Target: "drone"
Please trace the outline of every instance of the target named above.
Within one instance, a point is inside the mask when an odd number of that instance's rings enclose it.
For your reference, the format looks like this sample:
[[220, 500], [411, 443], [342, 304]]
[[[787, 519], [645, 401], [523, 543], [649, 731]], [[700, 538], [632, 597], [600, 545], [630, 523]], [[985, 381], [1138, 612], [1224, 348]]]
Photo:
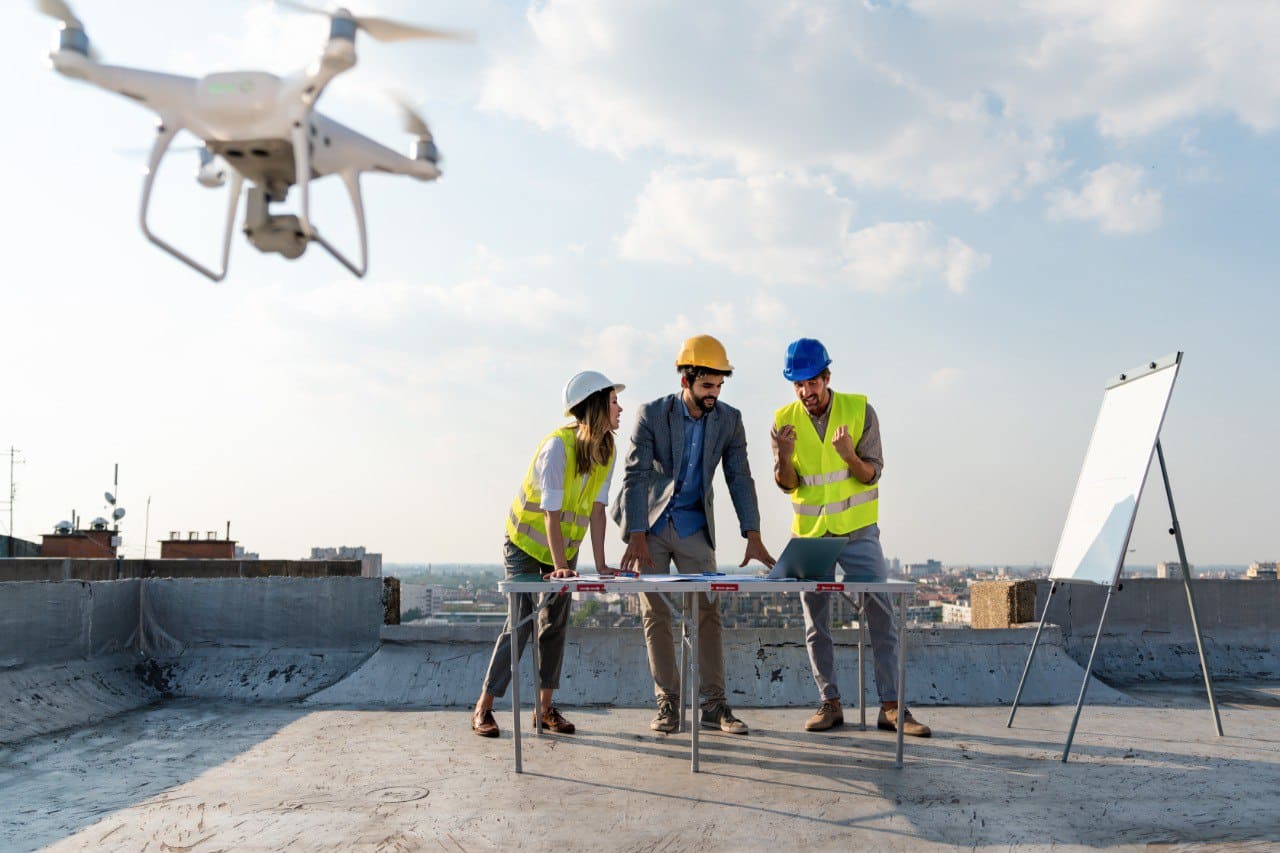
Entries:
[[[57, 48], [47, 56], [53, 68], [65, 76], [121, 95], [156, 112], [159, 121], [147, 161], [140, 211], [140, 227], [149, 241], [215, 282], [225, 279], [240, 196], [247, 180], [243, 233], [257, 250], [295, 260], [315, 241], [359, 279], [368, 270], [368, 241], [360, 179], [364, 171], [406, 175], [425, 182], [440, 178], [440, 155], [426, 121], [403, 100], [399, 101], [403, 127], [414, 138], [410, 156], [404, 156], [314, 110], [327, 84], [356, 64], [355, 39], [360, 31], [381, 42], [423, 39], [470, 41], [470, 34], [414, 26], [380, 17], [358, 16], [343, 8], [326, 11], [283, 0], [276, 4], [296, 11], [329, 17], [330, 35], [319, 58], [302, 71], [283, 77], [260, 71], [219, 72], [197, 78], [104, 64], [91, 46], [83, 24], [64, 0], [35, 0], [37, 10], [61, 22]], [[210, 269], [155, 233], [147, 218], [157, 170], [178, 133], [185, 130], [203, 141], [196, 178], [202, 186], [215, 188], [230, 183], [219, 270]], [[342, 180], [354, 210], [359, 236], [360, 262], [351, 261], [319, 232], [310, 218], [309, 184], [333, 174]], [[293, 186], [298, 190], [297, 214], [272, 213], [271, 206], [283, 203]]]

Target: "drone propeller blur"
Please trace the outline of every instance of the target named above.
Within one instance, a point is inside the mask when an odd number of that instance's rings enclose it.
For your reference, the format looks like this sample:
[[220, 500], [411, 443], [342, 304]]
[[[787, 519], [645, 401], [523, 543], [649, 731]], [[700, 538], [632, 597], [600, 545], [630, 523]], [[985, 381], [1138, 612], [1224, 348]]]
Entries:
[[[403, 126], [414, 140], [410, 156], [404, 156], [314, 110], [315, 104], [329, 82], [355, 65], [357, 31], [384, 43], [411, 39], [470, 40], [469, 34], [415, 26], [380, 17], [358, 16], [343, 8], [327, 11], [283, 0], [276, 4], [303, 13], [326, 15], [330, 21], [329, 38], [317, 60], [304, 70], [282, 78], [262, 71], [221, 72], [195, 78], [105, 64], [91, 47], [84, 25], [64, 0], [34, 0], [39, 11], [61, 22], [58, 46], [48, 57], [55, 71], [119, 94], [146, 106], [158, 115], [157, 135], [150, 149], [141, 202], [140, 222], [143, 233], [153, 243], [212, 280], [221, 281], [227, 273], [231, 239], [242, 189], [247, 182], [243, 232], [256, 249], [293, 259], [301, 256], [311, 242], [318, 243], [358, 278], [368, 270], [368, 240], [359, 175], [365, 172], [400, 174], [431, 182], [440, 176], [440, 156], [426, 122], [404, 100], [399, 101]], [[157, 170], [177, 134], [185, 130], [202, 140], [197, 181], [208, 188], [230, 185], [219, 269], [210, 269], [153, 232], [147, 216]], [[334, 174], [342, 180], [354, 209], [360, 248], [359, 263], [352, 261], [321, 235], [310, 218], [309, 183]], [[297, 214], [272, 214], [270, 206], [283, 202], [294, 185], [298, 190]]]

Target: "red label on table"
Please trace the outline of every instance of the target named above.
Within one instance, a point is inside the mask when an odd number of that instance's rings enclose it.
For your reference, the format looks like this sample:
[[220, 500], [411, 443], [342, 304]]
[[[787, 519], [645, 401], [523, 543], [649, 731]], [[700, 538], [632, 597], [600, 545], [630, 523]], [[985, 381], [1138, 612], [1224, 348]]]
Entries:
[[738, 584], [728, 583], [716, 583], [714, 582], [710, 584], [710, 589], [713, 591], [737, 591], [739, 588]]
[[579, 583], [575, 589], [579, 592], [605, 592], [605, 585], [602, 583]]
[[840, 583], [817, 583], [815, 586], [816, 591], [835, 591], [839, 592], [844, 590], [844, 584]]

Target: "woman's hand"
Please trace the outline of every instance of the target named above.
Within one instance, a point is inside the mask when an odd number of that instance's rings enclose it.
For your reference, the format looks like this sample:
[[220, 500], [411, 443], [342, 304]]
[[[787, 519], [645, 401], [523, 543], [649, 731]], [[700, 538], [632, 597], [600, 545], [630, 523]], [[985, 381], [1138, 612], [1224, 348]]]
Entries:
[[554, 569], [547, 577], [553, 579], [563, 579], [577, 577], [577, 573], [572, 568], [562, 568], [558, 569]]

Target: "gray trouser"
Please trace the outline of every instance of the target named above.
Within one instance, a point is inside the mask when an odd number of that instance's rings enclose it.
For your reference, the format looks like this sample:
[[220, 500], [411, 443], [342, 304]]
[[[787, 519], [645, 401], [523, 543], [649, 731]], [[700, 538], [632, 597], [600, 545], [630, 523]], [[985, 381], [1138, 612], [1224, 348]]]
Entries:
[[[547, 604], [539, 612], [539, 684], [544, 689], [556, 689], [559, 684], [572, 597], [567, 594], [545, 594], [540, 596], [540, 601]], [[498, 697], [504, 696], [512, 677], [510, 650], [511, 624], [510, 615], [494, 645], [483, 686], [483, 691]], [[521, 574], [547, 574], [553, 570], [552, 566], [540, 562], [517, 547], [508, 539], [504, 539], [504, 568], [508, 577]], [[517, 598], [516, 621], [520, 626], [517, 638], [518, 647], [517, 655], [521, 656], [533, 629], [532, 621], [524, 622], [533, 610], [534, 603], [532, 594], [519, 594]], [[576, 567], [577, 554], [570, 561], [570, 568]]]
[[[642, 622], [656, 699], [679, 700], [680, 674], [672, 631], [672, 614], [667, 602], [659, 593], [641, 593]], [[715, 557], [705, 528], [681, 538], [669, 521], [660, 533], [647, 535], [647, 541], [654, 568], [641, 570], [646, 574], [668, 574], [673, 559], [681, 575], [715, 571]], [[700, 691], [704, 708], [725, 702], [725, 683], [722, 642], [722, 623], [718, 599], [714, 600], [704, 593], [698, 593], [699, 668]]]
[[[806, 592], [800, 594], [806, 627], [806, 642], [815, 682], [822, 700], [839, 700], [840, 696], [835, 677], [834, 645], [830, 631], [830, 593]], [[881, 702], [897, 702], [897, 665], [898, 633], [890, 614], [891, 602], [886, 594], [869, 595], [865, 608], [874, 660], [875, 681]], [[837, 560], [846, 581], [881, 581], [887, 578], [887, 570], [879, 539], [878, 526], [873, 525], [856, 538], [851, 539], [841, 552]]]

